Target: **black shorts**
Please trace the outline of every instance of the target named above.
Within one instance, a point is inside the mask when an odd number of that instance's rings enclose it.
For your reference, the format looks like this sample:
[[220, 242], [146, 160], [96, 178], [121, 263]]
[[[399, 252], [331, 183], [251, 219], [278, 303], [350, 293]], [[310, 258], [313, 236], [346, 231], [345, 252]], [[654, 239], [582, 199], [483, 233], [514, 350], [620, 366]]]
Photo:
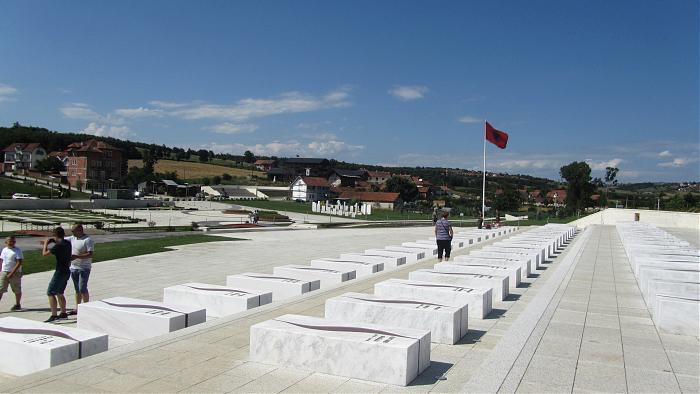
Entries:
[[47, 295], [50, 296], [60, 295], [64, 294], [68, 281], [71, 275], [69, 271], [67, 272], [63, 272], [55, 271], [50, 282], [49, 283], [47, 291]]

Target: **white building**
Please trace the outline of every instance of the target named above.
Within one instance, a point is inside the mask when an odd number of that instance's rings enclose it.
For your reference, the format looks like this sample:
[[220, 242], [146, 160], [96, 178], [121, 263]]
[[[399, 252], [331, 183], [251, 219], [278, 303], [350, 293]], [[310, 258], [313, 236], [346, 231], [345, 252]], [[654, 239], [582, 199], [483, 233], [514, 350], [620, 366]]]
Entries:
[[327, 180], [322, 177], [310, 177], [300, 176], [293, 181], [290, 187], [292, 200], [308, 201], [318, 201], [327, 199], [329, 194], [330, 188]]

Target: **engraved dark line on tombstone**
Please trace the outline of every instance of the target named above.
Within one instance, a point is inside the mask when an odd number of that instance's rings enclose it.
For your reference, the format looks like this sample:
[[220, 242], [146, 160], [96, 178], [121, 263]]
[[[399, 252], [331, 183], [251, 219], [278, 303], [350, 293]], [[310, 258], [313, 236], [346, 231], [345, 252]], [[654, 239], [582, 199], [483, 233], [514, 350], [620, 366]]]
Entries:
[[198, 290], [206, 291], [221, 292], [238, 292], [248, 294], [254, 294], [249, 292], [237, 289], [223, 288], [204, 288], [187, 285], [182, 285], [182, 286]]
[[444, 307], [448, 307], [445, 305], [438, 304], [427, 302], [416, 301], [410, 300], [388, 299], [369, 299], [356, 297], [346, 296], [346, 298], [350, 298], [352, 299], [370, 302], [380, 303], [399, 304], [425, 305]]
[[113, 306], [125, 308], [142, 309], [153, 309], [172, 312], [178, 313], [182, 314], [187, 315], [187, 313], [169, 308], [164, 306], [144, 304], [122, 304], [110, 302], [102, 300], [103, 303]]
[[433, 285], [423, 284], [405, 283], [403, 284], [408, 286], [425, 287], [431, 287], [446, 288], [450, 288], [462, 290], [470, 290], [468, 291], [474, 290], [473, 288], [469, 288], [460, 286], [442, 285], [437, 285], [439, 284]]
[[81, 340], [76, 339], [65, 333], [58, 331], [43, 329], [21, 328], [16, 328], [6, 327], [0, 326], [0, 332], [3, 332], [13, 334], [24, 334], [41, 335], [45, 335], [62, 338], [78, 342]]
[[438, 274], [454, 275], [467, 276], [471, 276], [479, 278], [485, 277], [490, 278], [493, 276], [481, 274], [474, 274], [458, 272], [453, 272], [433, 271], [432, 270], [427, 272]]
[[283, 268], [291, 269], [306, 270], [321, 271], [333, 273], [342, 273], [339, 271], [335, 270], [318, 268], [310, 267], [285, 267]]
[[342, 326], [319, 326], [300, 323], [295, 323], [279, 319], [273, 319], [273, 320], [293, 325], [299, 327], [314, 330], [334, 332], [343, 332], [366, 333], [373, 334], [386, 335], [405, 338], [410, 339], [419, 339], [411, 337], [397, 334], [386, 331], [375, 329], [362, 327]]
[[293, 278], [282, 277], [272, 276], [264, 276], [246, 275], [244, 274], [240, 276], [242, 276], [260, 279], [274, 279], [289, 280], [295, 282], [293, 283], [302, 282], [301, 280]]

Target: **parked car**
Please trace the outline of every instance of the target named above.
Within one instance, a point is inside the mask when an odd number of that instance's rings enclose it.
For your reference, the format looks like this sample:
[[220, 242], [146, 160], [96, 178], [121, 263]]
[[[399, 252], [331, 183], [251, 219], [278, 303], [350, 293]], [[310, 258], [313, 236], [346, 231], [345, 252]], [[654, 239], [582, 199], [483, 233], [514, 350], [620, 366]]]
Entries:
[[38, 198], [39, 197], [34, 197], [28, 194], [24, 193], [15, 193], [12, 195], [12, 199], [28, 199], [37, 200]]

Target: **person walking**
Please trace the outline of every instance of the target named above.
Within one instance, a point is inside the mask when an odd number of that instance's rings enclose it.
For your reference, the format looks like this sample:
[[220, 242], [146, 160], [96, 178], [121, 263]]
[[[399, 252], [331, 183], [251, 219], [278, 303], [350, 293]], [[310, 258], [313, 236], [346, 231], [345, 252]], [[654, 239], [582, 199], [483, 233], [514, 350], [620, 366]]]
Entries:
[[72, 250], [70, 271], [75, 290], [76, 306], [75, 310], [71, 311], [68, 315], [73, 315], [77, 314], [78, 305], [85, 302], [89, 302], [88, 280], [89, 280], [93, 258], [94, 244], [91, 238], [85, 234], [82, 224], [75, 224], [71, 229], [73, 236], [67, 238], [71, 245]]
[[[48, 285], [47, 294], [51, 311], [51, 316], [44, 322], [52, 322], [59, 319], [64, 319], [68, 317], [66, 309], [66, 300], [64, 296], [65, 289], [71, 276], [70, 270], [72, 250], [71, 243], [65, 240], [65, 230], [61, 227], [56, 227], [53, 231], [53, 238], [47, 238], [43, 243], [42, 256], [54, 255], [56, 259], [56, 267], [51, 280]], [[50, 243], [55, 244], [49, 248]], [[60, 314], [57, 313], [60, 306]]]
[[442, 214], [440, 219], [435, 222], [435, 234], [438, 251], [438, 260], [443, 262], [443, 253], [444, 251], [445, 261], [449, 261], [451, 250], [451, 244], [454, 233], [451, 225], [448, 220], [449, 212], [445, 211]]
[[8, 236], [5, 240], [5, 246], [0, 253], [0, 259], [1, 267], [0, 276], [0, 300], [3, 294], [7, 292], [8, 286], [11, 288], [15, 296], [15, 305], [9, 310], [14, 311], [21, 311], [21, 295], [22, 297], [21, 284], [23, 254], [20, 248], [16, 247], [16, 240], [14, 236]]

